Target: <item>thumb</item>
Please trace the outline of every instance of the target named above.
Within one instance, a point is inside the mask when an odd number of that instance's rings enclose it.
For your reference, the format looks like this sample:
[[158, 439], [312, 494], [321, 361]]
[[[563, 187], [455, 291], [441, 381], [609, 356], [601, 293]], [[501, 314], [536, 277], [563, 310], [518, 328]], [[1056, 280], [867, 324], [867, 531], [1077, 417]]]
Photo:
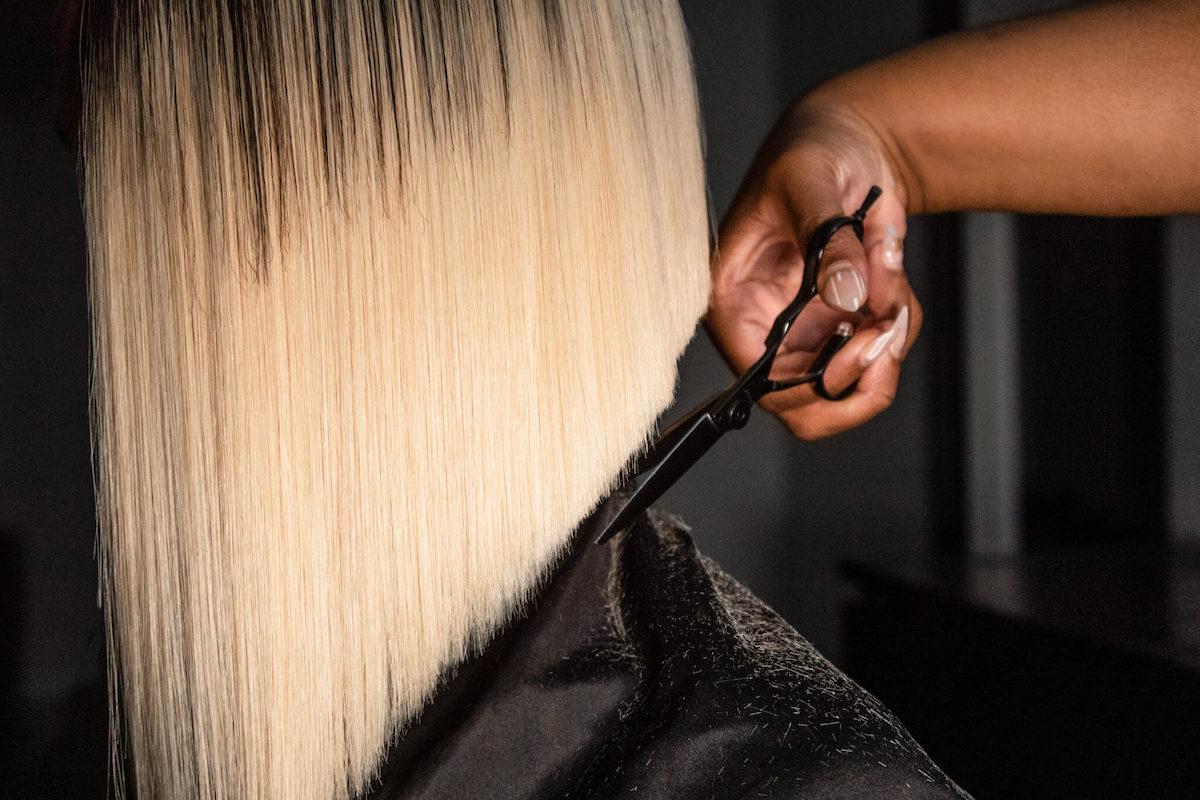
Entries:
[[833, 246], [833, 241], [827, 251], [818, 278], [818, 290], [823, 301], [832, 308], [847, 312], [857, 312], [865, 303], [868, 293], [866, 273], [866, 255], [861, 245], [855, 240], [853, 244], [844, 247], [845, 252], [834, 255], [829, 252]]
[[[845, 226], [835, 233], [826, 247], [819, 266], [817, 285], [821, 298], [829, 307], [842, 312], [856, 313], [865, 303], [869, 294], [868, 277], [868, 260], [866, 250], [850, 226]], [[852, 214], [860, 203], [846, 199], [846, 194], [838, 188], [838, 181], [831, 174], [825, 181], [810, 179], [795, 183], [785, 190], [785, 199], [797, 242], [806, 247], [812, 234], [822, 222], [832, 217]], [[867, 188], [861, 192], [865, 198]]]

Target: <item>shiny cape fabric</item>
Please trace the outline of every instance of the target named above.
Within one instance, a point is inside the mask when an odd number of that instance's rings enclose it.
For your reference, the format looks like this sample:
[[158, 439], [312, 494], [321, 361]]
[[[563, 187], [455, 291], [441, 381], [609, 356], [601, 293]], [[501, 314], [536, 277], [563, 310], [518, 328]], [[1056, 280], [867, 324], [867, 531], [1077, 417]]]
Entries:
[[363, 800], [623, 798], [788, 798], [821, 799], [970, 798], [938, 769], [884, 706], [841, 673], [771, 610], [697, 551], [686, 528], [674, 517], [652, 510], [605, 547], [592, 544], [603, 509], [580, 528], [568, 554], [518, 619], [509, 624], [482, 653], [453, 670], [415, 723], [390, 747], [379, 776]]

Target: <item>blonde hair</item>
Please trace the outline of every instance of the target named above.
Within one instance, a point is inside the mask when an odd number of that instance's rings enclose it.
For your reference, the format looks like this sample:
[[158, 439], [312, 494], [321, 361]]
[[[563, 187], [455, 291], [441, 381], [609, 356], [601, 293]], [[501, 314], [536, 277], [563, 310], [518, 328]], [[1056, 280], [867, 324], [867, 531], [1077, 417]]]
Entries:
[[443, 674], [515, 612], [581, 520], [609, 489], [672, 395], [676, 361], [705, 306], [708, 288], [706, 213], [695, 97], [683, 24], [674, 0], [441, 0], [109, 0], [94, 0], [84, 22], [81, 146], [89, 243], [102, 599], [108, 622], [113, 697], [141, 798], [342, 798], [367, 784], [388, 744], [418, 712]]

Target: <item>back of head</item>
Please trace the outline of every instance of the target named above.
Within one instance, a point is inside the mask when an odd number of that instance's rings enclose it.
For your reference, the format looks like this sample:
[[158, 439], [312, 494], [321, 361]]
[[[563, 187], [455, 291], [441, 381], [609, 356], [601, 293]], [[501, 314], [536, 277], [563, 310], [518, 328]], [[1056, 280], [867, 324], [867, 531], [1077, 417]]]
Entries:
[[141, 797], [340, 797], [363, 786], [388, 742], [418, 711], [442, 672], [511, 615], [580, 521], [609, 489], [672, 395], [676, 360], [704, 307], [708, 289], [706, 213], [695, 99], [684, 30], [674, 0], [385, 0], [95, 0], [84, 14], [80, 140], [90, 252], [103, 602], [108, 616], [114, 693]]

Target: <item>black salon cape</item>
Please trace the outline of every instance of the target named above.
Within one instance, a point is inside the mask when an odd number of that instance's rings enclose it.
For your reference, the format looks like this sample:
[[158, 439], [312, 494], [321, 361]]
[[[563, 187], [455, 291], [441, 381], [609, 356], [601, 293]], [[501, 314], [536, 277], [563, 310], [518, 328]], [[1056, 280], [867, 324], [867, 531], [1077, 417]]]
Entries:
[[675, 518], [652, 510], [611, 544], [594, 546], [596, 518], [581, 526], [570, 552], [522, 616], [508, 626], [484, 651], [455, 670], [415, 722], [389, 750], [380, 775], [363, 798], [474, 800], [585, 798], [707, 799], [762, 798], [840, 799], [967, 798], [929, 759], [888, 710], [834, 667], [768, 607], [697, 552], [686, 528]]

